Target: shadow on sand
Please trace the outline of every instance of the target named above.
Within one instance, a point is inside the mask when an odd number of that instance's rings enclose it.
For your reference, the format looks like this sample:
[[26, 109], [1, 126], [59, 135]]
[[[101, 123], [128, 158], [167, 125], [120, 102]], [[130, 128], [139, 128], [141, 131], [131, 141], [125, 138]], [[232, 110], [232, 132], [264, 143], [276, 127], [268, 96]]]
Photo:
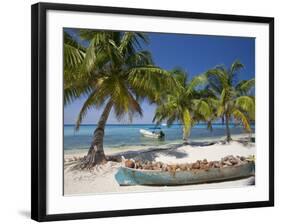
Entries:
[[113, 157], [117, 160], [121, 160], [122, 155], [123, 156], [127, 159], [131, 158], [137, 160], [142, 160], [151, 161], [155, 160], [155, 158], [159, 156], [159, 152], [160, 153], [165, 156], [172, 156], [178, 159], [186, 157], [188, 157], [188, 153], [177, 150], [180, 147], [188, 145], [195, 147], [200, 147], [209, 146], [214, 144], [217, 142], [189, 142], [191, 143], [186, 143], [169, 145], [168, 147], [161, 147], [153, 148], [153, 147], [146, 149], [135, 151], [129, 151], [117, 153], [111, 156], [112, 157]]

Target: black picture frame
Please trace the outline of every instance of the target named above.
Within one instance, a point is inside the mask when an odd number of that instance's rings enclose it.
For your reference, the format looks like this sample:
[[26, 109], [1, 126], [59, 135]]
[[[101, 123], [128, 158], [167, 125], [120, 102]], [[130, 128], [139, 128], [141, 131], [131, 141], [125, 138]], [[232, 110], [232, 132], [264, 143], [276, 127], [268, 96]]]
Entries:
[[[66, 4], [43, 3], [32, 4], [32, 16], [31, 20], [32, 30], [32, 44], [31, 53], [32, 64], [31, 68], [32, 76], [32, 100], [31, 117], [32, 137], [31, 174], [32, 178], [31, 183], [31, 218], [38, 221], [70, 220], [79, 219], [109, 217], [141, 215], [186, 212], [213, 210], [248, 208], [274, 206], [274, 18], [266, 17], [262, 17], [201, 13], [177, 11], [170, 11], [143, 9], [110, 7], [95, 6]], [[57, 10], [81, 12], [108, 13], [115, 14], [134, 15], [177, 18], [187, 18], [211, 20], [224, 21], [249, 22], [269, 24], [269, 120], [269, 167], [269, 200], [264, 201], [203, 205], [190, 206], [168, 207], [108, 211], [79, 213], [59, 214], [54, 214], [50, 215], [46, 214], [46, 130], [47, 126], [46, 115], [46, 111], [47, 107], [46, 102], [46, 15], [47, 10]]]

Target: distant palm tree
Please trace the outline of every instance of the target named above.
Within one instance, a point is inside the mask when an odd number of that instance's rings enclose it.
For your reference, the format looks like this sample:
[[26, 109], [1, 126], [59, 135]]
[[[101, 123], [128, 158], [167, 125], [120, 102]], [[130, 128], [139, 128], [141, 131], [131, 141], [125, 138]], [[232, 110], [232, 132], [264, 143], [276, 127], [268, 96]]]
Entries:
[[255, 83], [254, 79], [247, 80], [243, 80], [237, 83], [237, 75], [240, 70], [245, 66], [237, 60], [233, 62], [230, 68], [228, 69], [223, 66], [217, 66], [213, 69], [208, 70], [206, 74], [208, 78], [209, 85], [208, 87], [217, 97], [218, 101], [217, 116], [222, 118], [223, 124], [225, 121], [227, 141], [229, 142], [231, 139], [231, 135], [230, 131], [229, 122], [233, 119], [239, 122], [241, 122], [245, 130], [249, 133], [251, 133], [251, 128], [250, 123], [255, 120], [255, 99], [251, 92], [254, 87]]
[[191, 127], [196, 123], [200, 121], [204, 121], [208, 122], [208, 126], [211, 127], [211, 122], [213, 118], [213, 112], [215, 105], [216, 101], [212, 98], [211, 92], [196, 88], [201, 85], [206, 83], [206, 79], [205, 75], [200, 75], [196, 76], [189, 80], [186, 73], [180, 69], [176, 69], [171, 72], [179, 85], [171, 91], [165, 89], [162, 93], [162, 99], [159, 100], [158, 103], [153, 121], [160, 123], [163, 121], [166, 121], [168, 126], [172, 125], [174, 122], [178, 122], [182, 124], [183, 130], [183, 140], [187, 141], [190, 134]]
[[79, 113], [76, 123], [76, 129], [79, 129], [80, 125], [87, 113], [89, 109], [94, 108], [98, 109], [103, 107], [103, 111], [100, 117], [93, 135], [93, 139], [87, 155], [83, 160], [82, 167], [89, 168], [97, 164], [104, 163], [107, 159], [104, 153], [103, 144], [105, 126], [111, 110], [114, 109], [115, 116], [119, 120], [123, 119], [127, 114], [131, 122], [134, 115], [142, 116], [142, 110], [139, 101], [146, 98], [153, 102], [158, 92], [164, 87], [168, 89], [176, 85], [170, 73], [160, 68], [153, 65], [152, 57], [148, 51], [142, 50], [142, 46], [148, 43], [147, 37], [144, 33], [130, 32], [104, 32], [88, 30], [82, 30], [79, 36], [89, 42], [89, 46], [76, 55], [81, 53], [82, 61], [78, 60], [68, 60], [65, 58], [66, 67], [72, 62], [78, 65], [78, 69], [71, 70], [69, 79], [67, 79], [65, 94], [65, 104], [82, 95], [86, 95], [86, 99]]

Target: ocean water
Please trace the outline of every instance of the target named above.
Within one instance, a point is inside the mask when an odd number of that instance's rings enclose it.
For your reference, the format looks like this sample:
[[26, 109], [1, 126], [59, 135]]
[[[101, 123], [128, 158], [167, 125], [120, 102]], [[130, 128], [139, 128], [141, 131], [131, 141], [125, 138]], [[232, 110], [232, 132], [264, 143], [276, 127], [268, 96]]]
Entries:
[[[182, 129], [181, 125], [173, 125], [170, 127], [164, 126], [160, 127], [165, 134], [165, 139], [163, 140], [147, 138], [142, 136], [139, 132], [140, 129], [148, 129], [152, 130], [156, 126], [152, 124], [148, 124], [116, 125], [112, 125], [108, 124], [105, 129], [104, 146], [105, 150], [111, 150], [124, 148], [128, 148], [138, 146], [153, 146], [166, 145], [171, 143], [182, 142]], [[79, 131], [75, 131], [75, 125], [64, 125], [64, 150], [76, 150], [85, 149], [89, 148], [96, 125], [81, 125]], [[219, 138], [225, 136], [225, 126], [221, 124], [214, 124], [212, 132], [206, 129], [206, 124], [198, 124], [193, 127], [191, 131], [190, 140], [206, 140], [214, 138]], [[244, 133], [243, 128], [239, 126], [232, 124], [230, 126], [231, 130], [231, 134], [239, 134]], [[254, 130], [254, 126], [252, 126], [253, 132]]]

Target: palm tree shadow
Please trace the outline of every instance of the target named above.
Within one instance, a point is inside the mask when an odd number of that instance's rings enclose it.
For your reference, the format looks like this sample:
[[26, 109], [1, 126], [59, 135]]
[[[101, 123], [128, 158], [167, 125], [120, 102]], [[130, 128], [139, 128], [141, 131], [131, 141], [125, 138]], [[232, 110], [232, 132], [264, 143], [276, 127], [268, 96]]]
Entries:
[[217, 142], [209, 142], [205, 141], [207, 142], [193, 142], [187, 143], [175, 144], [169, 147], [170, 148], [165, 147], [161, 148], [157, 147], [158, 148], [150, 148], [137, 151], [128, 151], [114, 154], [113, 157], [118, 158], [117, 160], [121, 160], [122, 155], [123, 156], [127, 159], [131, 159], [145, 161], [152, 161], [156, 159], [160, 155], [174, 157], [177, 159], [184, 158], [188, 157], [190, 155], [186, 152], [177, 150], [179, 147], [189, 145], [195, 147], [202, 147], [212, 145], [216, 143]]
[[133, 158], [133, 159], [138, 160], [143, 160], [154, 161], [160, 155], [164, 156], [175, 157], [176, 159], [185, 158], [183, 157], [188, 157], [188, 153], [179, 151], [175, 149], [167, 149], [165, 150], [157, 150], [150, 152], [146, 152], [141, 154], [134, 157]]

